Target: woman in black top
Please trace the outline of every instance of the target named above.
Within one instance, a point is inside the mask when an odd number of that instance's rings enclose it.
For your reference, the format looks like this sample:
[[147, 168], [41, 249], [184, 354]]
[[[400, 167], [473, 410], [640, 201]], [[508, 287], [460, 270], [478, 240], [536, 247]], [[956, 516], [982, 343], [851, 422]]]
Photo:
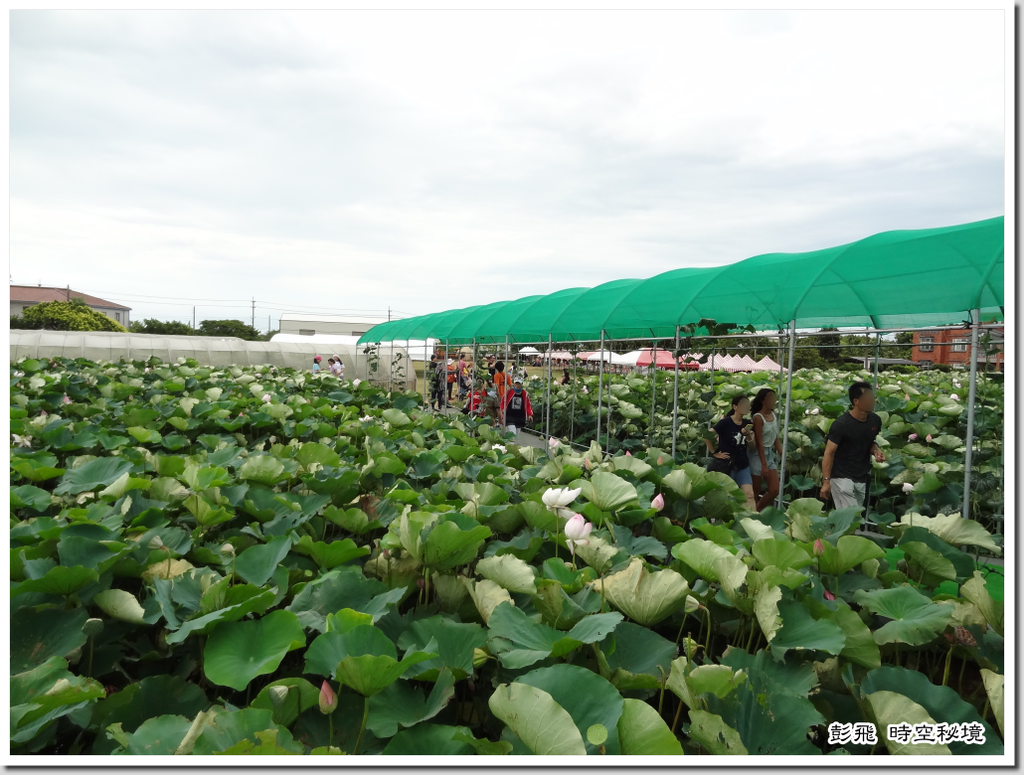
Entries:
[[[732, 400], [732, 411], [713, 427], [719, 438], [718, 450], [713, 453], [715, 458], [731, 460], [730, 477], [739, 485], [745, 496], [747, 509], [755, 512], [756, 503], [754, 496], [747, 452], [747, 445], [752, 437], [752, 421], [744, 417], [750, 410], [750, 399], [744, 395], [737, 395]], [[710, 451], [711, 442], [706, 440]]]
[[564, 376], [561, 384], [564, 385], [570, 384], [571, 381], [569, 371], [568, 369], [564, 369]]

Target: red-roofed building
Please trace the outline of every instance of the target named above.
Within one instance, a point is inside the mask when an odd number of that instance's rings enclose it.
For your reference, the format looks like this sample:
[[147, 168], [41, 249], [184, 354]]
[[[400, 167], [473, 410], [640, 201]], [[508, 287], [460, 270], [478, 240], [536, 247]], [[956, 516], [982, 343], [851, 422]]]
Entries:
[[[934, 365], [949, 365], [959, 369], [970, 369], [971, 332], [969, 328], [960, 330], [944, 330], [915, 333], [913, 342], [912, 359], [917, 365], [927, 367]], [[1004, 368], [1004, 354], [1003, 350], [1004, 332], [1003, 327], [991, 329], [992, 348], [999, 351], [987, 356], [982, 349], [978, 356], [979, 370], [985, 370], [990, 363], [992, 369], [1002, 372]]]
[[58, 288], [42, 286], [33, 286], [11, 285], [10, 292], [11, 316], [22, 316], [25, 309], [39, 303], [57, 301], [68, 301], [72, 299], [80, 299], [91, 308], [106, 315], [118, 323], [127, 328], [130, 322], [130, 316], [131, 308], [93, 296], [66, 288]]

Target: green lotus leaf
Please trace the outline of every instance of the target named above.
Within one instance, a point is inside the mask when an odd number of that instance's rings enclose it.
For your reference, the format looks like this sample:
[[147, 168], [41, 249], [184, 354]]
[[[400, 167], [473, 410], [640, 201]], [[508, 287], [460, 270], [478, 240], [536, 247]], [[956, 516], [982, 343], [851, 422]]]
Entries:
[[286, 557], [292, 546], [292, 538], [284, 536], [271, 539], [268, 543], [255, 545], [245, 550], [238, 555], [234, 565], [235, 572], [252, 585], [261, 586], [267, 582], [280, 562]]
[[702, 578], [711, 582], [719, 581], [718, 573], [715, 569], [715, 561], [721, 559], [736, 559], [734, 555], [724, 548], [712, 542], [702, 539], [692, 539], [672, 546], [671, 554], [694, 570]]
[[255, 745], [250, 739], [243, 740], [225, 750], [214, 752], [218, 755], [301, 755], [305, 752], [302, 744], [296, 741], [287, 730], [275, 729], [268, 729], [255, 732], [254, 735], [258, 741]]
[[531, 566], [522, 560], [509, 554], [498, 556], [493, 556], [482, 559], [477, 563], [476, 570], [481, 576], [498, 584], [510, 592], [526, 594], [535, 594], [537, 590], [536, 583], [536, 572]]
[[986, 691], [1001, 735], [1005, 735], [1004, 728], [1004, 676], [997, 674], [990, 670], [983, 668], [981, 673]]
[[69, 494], [74, 495], [100, 487], [109, 485], [131, 470], [133, 464], [125, 459], [117, 457], [106, 457], [92, 460], [79, 467], [67, 471], [53, 492], [58, 495]]
[[382, 755], [403, 755], [407, 756], [440, 755], [451, 756], [470, 755], [476, 752], [495, 753], [508, 752], [505, 748], [497, 747], [503, 745], [510, 749], [510, 744], [495, 744], [488, 741], [475, 741], [468, 728], [428, 723], [422, 723], [398, 732], [383, 749]]
[[98, 581], [99, 575], [96, 570], [80, 566], [67, 567], [62, 565], [57, 565], [48, 570], [45, 575], [39, 578], [26, 580], [11, 589], [11, 597], [30, 592], [67, 596], [92, 583]]
[[691, 722], [690, 737], [697, 742], [706, 750], [713, 755], [746, 755], [749, 754], [737, 731], [724, 722], [721, 716], [703, 710], [693, 709], [689, 713]]
[[603, 588], [604, 595], [611, 604], [642, 626], [651, 626], [663, 620], [683, 607], [690, 590], [686, 580], [678, 573], [670, 569], [653, 572], [648, 571], [641, 559], [633, 558], [627, 568], [619, 572], [591, 582], [591, 586], [599, 590]]
[[950, 755], [951, 751], [946, 745], [939, 743], [921, 743], [903, 742], [889, 738], [888, 734], [882, 733], [891, 725], [906, 723], [910, 725], [923, 724], [935, 725], [935, 721], [924, 708], [904, 695], [892, 691], [882, 690], [865, 695], [864, 699], [872, 712], [879, 730], [878, 739], [884, 743], [891, 755]]
[[273, 455], [251, 455], [237, 472], [240, 479], [253, 481], [268, 485], [272, 485], [282, 479], [285, 472], [285, 468], [282, 462]]
[[972, 579], [961, 585], [960, 592], [961, 596], [976, 605], [986, 620], [1001, 637], [1004, 633], [1004, 604], [1002, 600], [997, 601], [992, 597], [987, 588], [984, 577], [980, 571], [974, 571]]
[[[300, 714], [307, 710], [318, 706], [320, 689], [304, 678], [295, 677], [276, 680], [266, 685], [252, 702], [250, 707], [271, 710], [274, 723], [290, 728]], [[276, 688], [285, 690], [283, 698], [276, 700], [270, 690]]]
[[844, 535], [838, 538], [837, 543], [834, 547], [830, 541], [823, 542], [824, 551], [820, 559], [820, 569], [822, 573], [838, 576], [856, 567], [866, 560], [884, 557], [886, 553], [877, 544], [865, 537]]
[[779, 611], [783, 624], [771, 642], [771, 650], [776, 659], [783, 660], [787, 651], [792, 649], [803, 650], [819, 650], [834, 655], [839, 654], [845, 645], [845, 635], [838, 625], [827, 619], [814, 620], [803, 603], [793, 601], [780, 601]]
[[624, 699], [623, 704], [623, 712], [617, 725], [623, 755], [682, 755], [683, 751], [679, 742], [655, 708], [643, 701], [634, 699]]
[[955, 581], [957, 577], [956, 569], [950, 560], [924, 543], [912, 541], [908, 542], [901, 541], [899, 549], [903, 550], [908, 560], [911, 576], [930, 587], [934, 588], [944, 581]]
[[389, 423], [394, 427], [403, 427], [412, 424], [410, 417], [399, 409], [390, 408], [383, 410], [382, 415], [383, 419]]
[[674, 470], [663, 478], [663, 484], [670, 488], [685, 500], [692, 502], [697, 500], [714, 490], [721, 489], [721, 483], [714, 479], [709, 477], [707, 471], [692, 463], [687, 463]]
[[505, 723], [518, 738], [536, 755], [586, 755], [586, 746], [580, 733], [570, 714], [563, 708], [546, 692], [526, 684], [515, 682], [511, 684], [501, 684], [490, 697], [488, 704], [495, 716]]
[[427, 651], [427, 645], [433, 643], [432, 650], [437, 650], [438, 658], [420, 663], [410, 677], [416, 680], [436, 681], [441, 670], [447, 669], [459, 680], [473, 674], [473, 649], [485, 647], [488, 635], [487, 631], [478, 624], [457, 622], [441, 615], [415, 621], [398, 639], [398, 647], [405, 651]]
[[303, 535], [293, 547], [296, 552], [310, 557], [320, 568], [331, 569], [358, 557], [365, 556], [370, 553], [370, 548], [357, 546], [353, 540], [348, 538], [327, 543], [320, 541], [316, 542], [308, 535]]
[[490, 529], [460, 514], [449, 514], [444, 521], [430, 529], [423, 543], [422, 561], [425, 565], [436, 570], [445, 570], [466, 564], [476, 557], [485, 539], [491, 535]]
[[[367, 729], [379, 738], [393, 737], [401, 727], [406, 728], [413, 727], [434, 717], [444, 709], [454, 695], [454, 685], [455, 679], [449, 670], [442, 668], [437, 675], [437, 679], [427, 696], [406, 681], [396, 681], [370, 697], [367, 724]], [[431, 750], [423, 753], [436, 753]]]
[[109, 615], [117, 619], [134, 624], [144, 624], [145, 613], [143, 608], [132, 594], [124, 590], [116, 589], [111, 589], [99, 593], [94, 597], [93, 602]]
[[123, 732], [120, 721], [113, 723], [107, 733], [121, 745], [125, 753], [132, 755], [173, 755], [192, 725], [191, 721], [180, 715], [165, 714], [145, 720], [134, 733]]
[[287, 730], [273, 723], [272, 714], [269, 710], [254, 708], [247, 708], [235, 711], [227, 711], [215, 705], [209, 711], [201, 714], [193, 722], [192, 726], [175, 753], [179, 755], [190, 753], [196, 755], [211, 755], [225, 751], [247, 739], [253, 745], [261, 744], [256, 734], [272, 728], [280, 733], [289, 734]]
[[615, 512], [637, 502], [638, 496], [636, 488], [624, 479], [608, 472], [600, 471], [594, 473], [589, 482], [585, 480], [576, 480], [569, 486], [573, 489], [583, 489], [582, 495], [597, 508], [605, 512]]
[[51, 495], [46, 491], [31, 485], [25, 485], [18, 487], [10, 487], [10, 504], [12, 509], [29, 508], [37, 512], [41, 512], [47, 509], [51, 503]]
[[815, 560], [803, 548], [791, 542], [771, 538], [754, 541], [752, 548], [752, 553], [760, 568], [775, 566], [779, 568], [789, 568], [798, 570], [811, 564]]
[[205, 646], [203, 668], [207, 679], [216, 684], [243, 691], [256, 676], [273, 673], [288, 652], [305, 646], [306, 639], [298, 619], [292, 612], [279, 610], [252, 621], [226, 622], [219, 624], [210, 635]]
[[854, 601], [870, 610], [892, 620], [874, 632], [874, 640], [879, 644], [898, 642], [914, 645], [922, 645], [930, 641], [947, 626], [953, 611], [951, 606], [937, 604], [911, 587], [902, 586], [897, 588], [865, 591], [861, 590], [855, 593]]

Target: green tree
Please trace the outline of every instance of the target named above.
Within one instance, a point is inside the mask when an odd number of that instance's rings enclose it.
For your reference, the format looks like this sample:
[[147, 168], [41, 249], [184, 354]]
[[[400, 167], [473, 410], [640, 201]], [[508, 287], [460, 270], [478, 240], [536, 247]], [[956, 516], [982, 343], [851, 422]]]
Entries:
[[844, 357], [841, 350], [841, 338], [836, 328], [831, 328], [828, 327], [820, 329], [818, 334], [808, 338], [808, 344], [812, 344], [816, 346], [818, 350], [818, 354], [822, 360], [833, 363], [842, 361]]
[[225, 320], [205, 320], [200, 323], [198, 333], [203, 336], [236, 337], [250, 341], [263, 341], [263, 333], [239, 320], [227, 319]]
[[131, 323], [128, 330], [133, 333], [148, 334], [173, 335], [194, 335], [197, 333], [189, 324], [176, 321], [161, 321], [154, 319], [145, 319], [141, 322], [136, 321]]
[[24, 310], [23, 319], [33, 328], [64, 331], [99, 331], [126, 332], [125, 328], [104, 314], [92, 309], [80, 299], [73, 299], [69, 302], [58, 301], [39, 303]]
[[911, 359], [912, 357], [912, 348], [914, 335], [913, 332], [902, 332], [896, 334], [896, 343], [905, 346], [887, 348], [887, 352], [885, 357]]

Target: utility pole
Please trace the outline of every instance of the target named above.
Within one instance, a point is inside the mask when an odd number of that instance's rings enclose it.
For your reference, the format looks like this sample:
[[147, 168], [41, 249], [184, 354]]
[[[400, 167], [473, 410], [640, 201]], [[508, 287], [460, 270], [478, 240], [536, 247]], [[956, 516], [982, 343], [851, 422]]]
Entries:
[[70, 302], [70, 287], [68, 284], [67, 288], [66, 301], [69, 302]]
[[268, 331], [267, 333], [269, 334], [271, 330], [271, 315], [268, 314]]
[[196, 329], [196, 308], [197, 307], [193, 306], [193, 317], [192, 326], [194, 332]]
[[255, 328], [255, 300], [253, 296], [252, 301], [252, 315], [251, 326], [254, 330]]
[[391, 319], [391, 314], [390, 305], [388, 308], [388, 320], [390, 323]]

